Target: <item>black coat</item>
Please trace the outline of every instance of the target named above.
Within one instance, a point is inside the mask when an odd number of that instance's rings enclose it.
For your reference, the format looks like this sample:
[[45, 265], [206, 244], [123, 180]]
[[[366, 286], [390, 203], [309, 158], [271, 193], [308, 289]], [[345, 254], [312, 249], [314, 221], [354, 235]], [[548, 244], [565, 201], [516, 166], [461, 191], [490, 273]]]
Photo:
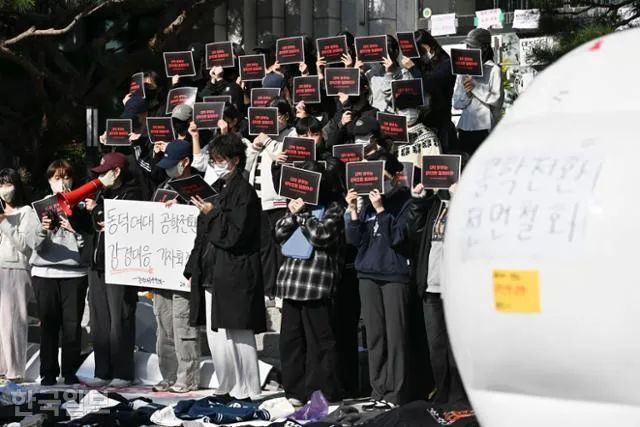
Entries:
[[[260, 250], [261, 234], [261, 205], [254, 189], [240, 174], [234, 174], [226, 184], [220, 186], [220, 192], [213, 201], [214, 210], [207, 215], [199, 215], [196, 240], [184, 276], [191, 279], [190, 301], [191, 305], [190, 324], [196, 326], [205, 324], [205, 309], [204, 290], [206, 284], [213, 295], [211, 311], [212, 328], [252, 330], [256, 333], [266, 332], [266, 318]], [[213, 185], [222, 184], [221, 179]]]
[[421, 298], [427, 288], [427, 281], [429, 258], [433, 228], [437, 218], [440, 207], [440, 200], [431, 190], [422, 198], [413, 198], [410, 207], [406, 225], [406, 234], [407, 240], [411, 242], [415, 255], [412, 274], [414, 275], [418, 294]]

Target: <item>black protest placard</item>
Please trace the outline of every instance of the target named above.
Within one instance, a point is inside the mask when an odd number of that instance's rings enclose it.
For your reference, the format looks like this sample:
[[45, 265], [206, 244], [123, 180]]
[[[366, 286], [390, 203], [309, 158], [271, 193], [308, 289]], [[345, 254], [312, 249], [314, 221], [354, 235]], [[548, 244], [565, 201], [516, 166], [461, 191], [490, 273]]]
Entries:
[[195, 66], [192, 51], [181, 51], [177, 52], [165, 52], [163, 53], [166, 76], [168, 77], [172, 77], [176, 75], [181, 76], [195, 76], [196, 74]]
[[105, 145], [112, 146], [127, 146], [131, 145], [130, 136], [132, 132], [132, 119], [108, 119], [106, 123], [106, 140]]
[[215, 102], [232, 103], [232, 97], [229, 95], [221, 95], [217, 96], [204, 96], [203, 98], [203, 102]]
[[399, 110], [411, 108], [419, 108], [424, 104], [423, 93], [422, 79], [411, 79], [407, 80], [396, 80], [392, 81], [392, 93], [393, 105], [396, 110]]
[[406, 162], [401, 162], [403, 166], [403, 170], [402, 174], [398, 177], [398, 183], [411, 189], [416, 185], [415, 178], [415, 170], [416, 168], [413, 162]]
[[168, 185], [176, 191], [183, 200], [190, 201], [192, 197], [200, 196], [202, 199], [206, 200], [214, 197], [216, 193], [210, 185], [206, 183], [200, 175], [192, 175], [191, 177], [169, 181]]
[[130, 83], [129, 92], [132, 96], [140, 96], [145, 98], [146, 94], [145, 95], [144, 80], [144, 73], [137, 73], [132, 76]]
[[339, 93], [343, 93], [350, 96], [359, 96], [360, 92], [360, 71], [356, 68], [325, 68], [325, 85], [327, 96], [338, 96]]
[[167, 189], [157, 189], [153, 197], [152, 201], [155, 202], [159, 202], [164, 203], [178, 198], [179, 194], [175, 191]]
[[423, 156], [422, 163], [422, 175], [421, 182], [425, 188], [436, 189], [447, 189], [452, 185], [458, 182], [460, 176], [461, 162], [461, 155], [430, 155], [428, 156]]
[[235, 60], [232, 42], [228, 41], [222, 42], [207, 43], [205, 48], [206, 68], [210, 69], [216, 66], [226, 68], [235, 66]]
[[387, 37], [385, 34], [380, 36], [373, 36], [355, 37], [355, 43], [357, 59], [364, 63], [376, 63], [383, 62], [383, 59], [388, 56]]
[[251, 107], [248, 109], [249, 129], [249, 135], [257, 135], [261, 133], [271, 136], [277, 136], [279, 133], [277, 121], [278, 113], [278, 109], [275, 107]]
[[415, 36], [414, 32], [399, 32], [396, 33], [399, 45], [402, 55], [408, 58], [420, 58], [420, 54], [415, 40]]
[[287, 161], [293, 162], [298, 161], [315, 161], [316, 157], [316, 149], [315, 140], [311, 138], [295, 137], [285, 137], [283, 144], [283, 153], [287, 155]]
[[359, 162], [364, 160], [364, 144], [343, 144], [339, 145], [334, 145], [332, 149], [332, 153], [333, 157], [345, 164], [355, 162]]
[[291, 199], [296, 199], [300, 198], [306, 203], [312, 205], [317, 205], [319, 196], [320, 184], [322, 174], [320, 173], [283, 165], [281, 171], [279, 191], [279, 195]]
[[353, 189], [359, 194], [365, 195], [376, 189], [382, 193], [384, 190], [384, 161], [363, 161], [359, 162], [355, 162], [347, 163], [346, 168], [347, 189]]
[[148, 134], [149, 138], [152, 143], [161, 142], [169, 142], [175, 139], [175, 134], [171, 117], [148, 117], [146, 120]]
[[218, 122], [223, 119], [224, 102], [203, 102], [201, 103], [195, 103], [193, 111], [193, 119], [198, 129], [213, 129], [218, 127]]
[[407, 118], [403, 116], [378, 112], [377, 117], [380, 126], [380, 130], [394, 142], [399, 143], [409, 143], [407, 123]]
[[264, 107], [268, 106], [269, 102], [275, 97], [279, 97], [281, 90], [278, 88], [252, 88], [251, 91], [251, 98], [250, 102], [252, 107]]
[[302, 35], [297, 37], [281, 38], [276, 41], [276, 60], [280, 65], [293, 64], [297, 64], [305, 61], [304, 42]]
[[483, 76], [482, 50], [478, 49], [451, 49], [451, 61], [452, 73], [456, 75]]
[[42, 222], [42, 219], [46, 216], [55, 223], [68, 218], [60, 205], [56, 196], [52, 195], [40, 200], [33, 202], [32, 206], [37, 215], [39, 220]]
[[295, 77], [293, 83], [293, 103], [296, 104], [301, 101], [307, 104], [321, 103], [320, 81], [317, 75], [311, 76]]
[[342, 56], [348, 53], [347, 46], [346, 35], [333, 37], [319, 38], [316, 40], [316, 44], [318, 56], [324, 58], [324, 60], [327, 64], [342, 63]]
[[245, 81], [262, 81], [266, 74], [266, 63], [264, 54], [258, 55], [247, 55], [238, 57], [239, 63], [239, 68], [241, 80]]
[[174, 108], [178, 105], [182, 104], [186, 104], [192, 107], [194, 105], [196, 98], [198, 89], [194, 87], [181, 87], [179, 88], [171, 89], [167, 95], [166, 110], [166, 114], [171, 114]]

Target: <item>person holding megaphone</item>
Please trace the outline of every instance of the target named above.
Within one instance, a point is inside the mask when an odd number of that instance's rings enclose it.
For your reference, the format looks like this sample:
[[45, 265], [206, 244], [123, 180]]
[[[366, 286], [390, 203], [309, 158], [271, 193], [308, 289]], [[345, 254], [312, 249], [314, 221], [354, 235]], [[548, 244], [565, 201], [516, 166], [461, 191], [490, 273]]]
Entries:
[[91, 212], [96, 233], [94, 239], [93, 250], [89, 271], [89, 298], [91, 337], [94, 349], [95, 365], [95, 379], [87, 384], [94, 387], [104, 387], [123, 388], [129, 386], [134, 378], [135, 315], [137, 302], [137, 293], [134, 287], [110, 284], [105, 282], [104, 202], [105, 199], [131, 200], [143, 200], [139, 186], [129, 171], [127, 158], [123, 153], [112, 152], [104, 155], [100, 164], [91, 171], [97, 175], [101, 188], [96, 198], [86, 200], [86, 209]]
[[[80, 362], [81, 350], [81, 324], [88, 284], [87, 279], [90, 255], [90, 239], [92, 232], [89, 213], [76, 205], [70, 212], [71, 216], [57, 216], [54, 211], [46, 213], [41, 220], [41, 227], [33, 229], [34, 249], [30, 258], [32, 282], [42, 329], [40, 340], [40, 364], [41, 384], [47, 386], [56, 385], [58, 374], [62, 373], [65, 384], [70, 385], [80, 383], [75, 373]], [[71, 164], [64, 160], [56, 160], [47, 168], [47, 177], [52, 193], [56, 195], [68, 194], [73, 184]], [[62, 364], [61, 371], [58, 361], [58, 347], [61, 332]]]

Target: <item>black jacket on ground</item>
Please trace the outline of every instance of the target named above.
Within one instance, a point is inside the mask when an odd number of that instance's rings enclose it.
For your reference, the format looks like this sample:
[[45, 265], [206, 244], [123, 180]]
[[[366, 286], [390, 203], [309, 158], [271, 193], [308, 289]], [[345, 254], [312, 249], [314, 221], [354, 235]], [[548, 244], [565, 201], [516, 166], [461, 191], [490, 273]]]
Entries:
[[261, 244], [261, 207], [255, 190], [241, 174], [234, 173], [226, 183], [219, 179], [213, 186], [221, 192], [213, 199], [214, 210], [207, 215], [199, 215], [196, 240], [185, 270], [185, 277], [191, 278], [191, 290], [190, 299], [191, 305], [190, 322], [192, 326], [205, 325], [205, 310], [204, 289], [206, 284], [213, 295], [212, 304], [212, 328], [251, 330], [255, 333], [266, 332], [266, 318], [260, 248]]
[[432, 192], [430, 192], [422, 198], [412, 198], [406, 225], [406, 236], [413, 246], [416, 255], [414, 259], [413, 270], [417, 287], [417, 293], [421, 298], [427, 288], [427, 280], [429, 260], [433, 227], [437, 218], [440, 205], [440, 199]]

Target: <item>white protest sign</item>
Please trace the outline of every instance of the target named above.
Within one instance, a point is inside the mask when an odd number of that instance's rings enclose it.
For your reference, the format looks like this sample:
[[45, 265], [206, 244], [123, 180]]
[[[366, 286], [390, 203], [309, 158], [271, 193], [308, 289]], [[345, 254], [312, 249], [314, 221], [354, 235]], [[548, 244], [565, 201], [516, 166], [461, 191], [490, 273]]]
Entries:
[[540, 9], [519, 9], [514, 11], [514, 17], [513, 21], [512, 28], [517, 29], [538, 29], [539, 25], [540, 17]]
[[488, 29], [493, 28], [498, 29], [503, 28], [501, 19], [502, 13], [501, 9], [497, 8], [498, 9], [492, 9], [486, 10], [476, 11], [477, 23], [477, 28], [481, 28]]
[[529, 156], [525, 155], [497, 156], [486, 159], [472, 179], [465, 184], [473, 187], [463, 207], [466, 214], [463, 259], [491, 258], [503, 256], [561, 256], [568, 253], [582, 242], [591, 193], [602, 165], [602, 160], [596, 156], [570, 153], [565, 155], [549, 156]]
[[105, 200], [105, 258], [106, 282], [113, 284], [186, 291], [190, 290], [189, 285], [183, 274], [195, 240], [199, 210], [193, 206], [177, 205], [166, 207], [163, 203], [117, 200]]
[[457, 34], [457, 25], [456, 16], [454, 12], [449, 14], [442, 14], [432, 15], [430, 19], [431, 25], [430, 34], [435, 37], [438, 36]]

